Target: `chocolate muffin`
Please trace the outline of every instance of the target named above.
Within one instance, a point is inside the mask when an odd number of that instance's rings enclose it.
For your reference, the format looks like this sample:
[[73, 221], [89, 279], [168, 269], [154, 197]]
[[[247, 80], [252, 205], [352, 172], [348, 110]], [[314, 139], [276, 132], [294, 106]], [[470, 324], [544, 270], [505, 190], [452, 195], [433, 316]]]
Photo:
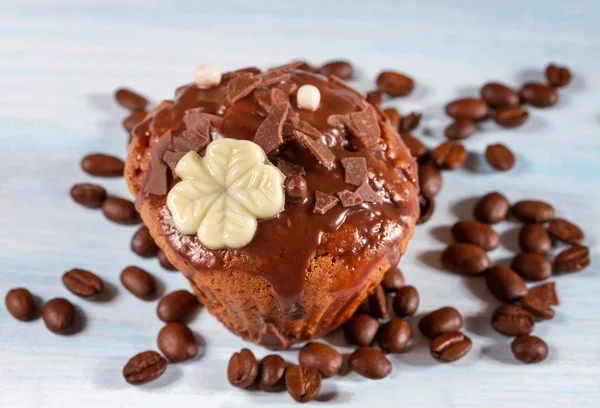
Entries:
[[287, 349], [291, 344], [327, 334], [347, 320], [381, 281], [386, 271], [396, 266], [412, 235], [419, 214], [417, 164], [383, 113], [365, 101], [365, 96], [334, 76], [326, 77], [297, 69], [301, 63], [292, 63], [263, 72], [255, 67], [220, 74], [213, 65], [199, 69], [194, 83], [177, 88], [174, 101], [164, 101], [133, 129], [125, 173], [130, 190], [137, 199], [137, 207], [154, 240], [170, 261], [189, 280], [199, 299], [227, 328], [246, 339], [270, 348]]

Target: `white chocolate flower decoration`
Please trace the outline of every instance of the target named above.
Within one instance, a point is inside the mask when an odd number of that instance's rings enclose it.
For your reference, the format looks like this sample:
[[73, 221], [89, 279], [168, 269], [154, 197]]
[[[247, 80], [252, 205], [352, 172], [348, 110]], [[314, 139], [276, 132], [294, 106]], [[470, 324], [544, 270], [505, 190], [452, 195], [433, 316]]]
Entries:
[[257, 226], [257, 219], [271, 218], [284, 210], [284, 176], [275, 166], [270, 163], [261, 147], [250, 141], [230, 139], [218, 139], [208, 145], [205, 156], [201, 158], [193, 151], [187, 153], [177, 164], [175, 172], [182, 180], [171, 189], [167, 197], [167, 206], [172, 215], [176, 229], [185, 234], [192, 234], [196, 233], [201, 243], [209, 249], [238, 248], [245, 246], [253, 239]]

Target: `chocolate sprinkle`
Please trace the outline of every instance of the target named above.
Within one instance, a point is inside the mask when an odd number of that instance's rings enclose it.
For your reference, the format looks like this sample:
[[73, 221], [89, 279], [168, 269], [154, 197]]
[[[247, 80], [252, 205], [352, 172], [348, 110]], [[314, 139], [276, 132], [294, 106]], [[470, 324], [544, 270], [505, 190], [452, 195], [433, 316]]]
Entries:
[[316, 140], [305, 134], [299, 131], [294, 130], [293, 134], [297, 141], [298, 140], [300, 144], [306, 148], [313, 154], [320, 164], [329, 169], [333, 167], [335, 156], [326, 144], [320, 140]]
[[315, 191], [315, 204], [313, 212], [319, 214], [324, 214], [332, 208], [337, 204], [339, 200], [335, 196], [318, 191]]
[[254, 138], [254, 142], [263, 148], [264, 151], [268, 154], [283, 144], [282, 130], [289, 108], [289, 104], [280, 104], [273, 109], [269, 115], [263, 121], [257, 130]]
[[207, 137], [192, 129], [186, 129], [179, 135], [174, 137], [173, 140], [174, 150], [178, 152], [184, 152], [193, 151], [198, 152], [204, 147], [208, 144], [208, 137]]
[[289, 162], [280, 158], [279, 158], [277, 162], [277, 166], [282, 173], [287, 177], [290, 177], [296, 175], [305, 176], [306, 172], [303, 166], [297, 165]]
[[366, 181], [360, 185], [355, 192], [361, 197], [364, 202], [368, 202], [375, 203], [383, 201], [381, 197], [377, 192], [371, 188], [369, 184]]
[[363, 157], [348, 157], [340, 159], [345, 171], [345, 182], [352, 185], [359, 186], [367, 180], [367, 170], [366, 159]]
[[163, 159], [163, 161], [170, 169], [173, 174], [176, 175], [175, 170], [176, 167], [178, 163], [187, 153], [185, 152], [180, 152], [168, 151], [164, 154]]
[[343, 191], [337, 193], [338, 196], [341, 203], [343, 207], [350, 207], [362, 204], [363, 200], [361, 196], [358, 193], [347, 190], [343, 190]]
[[227, 101], [232, 104], [248, 95], [255, 89], [259, 86], [262, 80], [260, 76], [255, 76], [250, 73], [237, 76], [231, 79], [227, 84], [226, 93], [227, 91]]

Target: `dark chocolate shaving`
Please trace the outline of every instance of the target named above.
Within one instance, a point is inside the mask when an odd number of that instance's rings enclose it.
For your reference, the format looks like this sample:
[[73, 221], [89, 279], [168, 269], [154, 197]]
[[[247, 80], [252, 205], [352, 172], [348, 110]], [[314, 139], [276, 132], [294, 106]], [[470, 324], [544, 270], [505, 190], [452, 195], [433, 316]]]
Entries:
[[334, 114], [327, 117], [326, 121], [327, 125], [331, 126], [332, 127], [341, 128], [345, 127], [348, 120], [349, 120], [349, 116], [345, 114]]
[[335, 160], [335, 156], [326, 144], [320, 140], [316, 140], [305, 134], [299, 131], [294, 130], [293, 134], [295, 139], [303, 146], [309, 150], [313, 154], [320, 164], [328, 169], [332, 168]]
[[345, 171], [345, 182], [352, 185], [359, 186], [367, 180], [367, 168], [366, 159], [363, 157], [348, 157], [340, 159]]
[[355, 89], [348, 85], [345, 81], [338, 77], [332, 74], [328, 75], [328, 81], [333, 84], [337, 85], [350, 91], [358, 96], [363, 100], [366, 100], [367, 95], [366, 94]]
[[257, 67], [245, 67], [247, 68], [242, 68], [235, 71], [230, 71], [223, 74], [223, 80], [228, 80], [241, 75], [246, 74], [260, 75], [263, 72]]
[[267, 114], [271, 112], [273, 108], [279, 105], [285, 104], [291, 107], [289, 103], [289, 96], [281, 90], [275, 88], [269, 89], [260, 87], [253, 94], [258, 104], [264, 109]]
[[147, 194], [162, 195], [166, 195], [168, 188], [168, 181], [167, 166], [162, 162], [162, 158], [168, 150], [172, 149], [173, 143], [172, 133], [169, 129], [161, 136], [152, 148], [150, 152], [150, 164], [142, 186], [142, 191]]
[[318, 191], [315, 191], [315, 204], [313, 212], [319, 214], [324, 214], [336, 205], [340, 201], [335, 196]]
[[366, 181], [360, 185], [355, 192], [361, 197], [364, 202], [368, 202], [375, 203], [383, 201], [381, 197], [377, 192], [371, 188], [369, 184]]
[[294, 93], [298, 88], [297, 84], [293, 82], [286, 82], [282, 83], [276, 84], [274, 88], [278, 89], [284, 92], [289, 95]]
[[350, 207], [362, 204], [363, 203], [363, 199], [358, 193], [347, 190], [342, 191], [337, 193], [340, 201], [343, 207]]
[[299, 119], [290, 119], [289, 122], [294, 130], [296, 130], [305, 134], [316, 140], [320, 140], [322, 137], [322, 133], [307, 122]]
[[242, 74], [231, 79], [227, 84], [227, 101], [232, 104], [248, 95], [255, 89], [259, 86], [262, 80], [260, 76], [255, 76], [252, 74], [248, 73], [246, 74]]
[[267, 74], [280, 73], [288, 73], [301, 66], [304, 64], [303, 61], [295, 61], [290, 63], [275, 67], [272, 68], [267, 71]]
[[297, 165], [289, 162], [280, 158], [279, 158], [277, 162], [277, 166], [282, 173], [287, 177], [290, 177], [296, 175], [305, 176], [306, 172], [303, 166]]
[[178, 152], [184, 152], [193, 151], [198, 152], [204, 147], [208, 144], [208, 137], [201, 134], [195, 130], [191, 129], [185, 129], [181, 134], [174, 137], [173, 140], [174, 150]]
[[267, 73], [262, 76], [261, 88], [262, 87], [267, 87], [281, 82], [290, 80], [291, 78], [291, 74], [289, 73], [283, 73], [276, 72], [272, 73]]
[[171, 169], [172, 174], [176, 175], [175, 170], [176, 167], [178, 163], [187, 153], [185, 152], [180, 152], [168, 151], [164, 154], [163, 158], [163, 162]]
[[369, 105], [359, 112], [354, 112], [349, 114], [350, 122], [348, 125], [349, 129], [360, 141], [364, 147], [371, 147], [379, 141], [381, 135], [381, 131], [377, 117], [377, 114], [372, 105]]
[[183, 119], [187, 129], [194, 129], [202, 133], [201, 131], [196, 128], [196, 122], [200, 121], [204, 121], [208, 120], [211, 126], [218, 129], [222, 127], [223, 123], [223, 117], [207, 113], [205, 113], [203, 107], [191, 109], [185, 111]]
[[270, 114], [265, 118], [259, 127], [254, 137], [254, 142], [263, 148], [264, 151], [268, 154], [280, 146], [283, 142], [282, 131], [283, 125], [286, 119], [289, 108], [289, 104], [281, 104], [274, 107]]

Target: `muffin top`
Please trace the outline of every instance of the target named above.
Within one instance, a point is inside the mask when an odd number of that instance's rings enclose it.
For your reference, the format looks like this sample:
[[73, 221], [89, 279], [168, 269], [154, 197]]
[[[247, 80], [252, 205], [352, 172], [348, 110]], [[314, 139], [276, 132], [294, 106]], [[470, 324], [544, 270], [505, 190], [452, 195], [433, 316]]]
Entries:
[[[353, 89], [334, 76], [326, 77], [297, 69], [301, 63], [292, 63], [263, 72], [254, 67], [225, 73], [218, 85], [206, 88], [191, 84], [177, 88], [175, 101], [164, 101], [133, 129], [126, 167], [127, 182], [147, 225], [162, 236], [167, 247], [161, 249], [182, 259], [190, 273], [230, 270], [244, 271], [268, 281], [284, 315], [302, 314], [301, 298], [304, 283], [317, 259], [325, 256], [335, 267], [335, 293], [342, 297], [366, 281], [365, 265], [387, 256], [393, 266], [399, 260], [404, 242], [410, 239], [419, 213], [416, 163], [380, 108], [366, 103], [364, 94]], [[174, 172], [178, 160], [191, 149], [203, 156], [208, 142], [222, 138], [254, 141], [267, 153], [268, 160], [286, 176], [286, 200], [284, 209], [274, 217], [259, 221], [253, 239], [244, 247], [233, 249], [209, 249], [194, 235], [182, 234], [176, 227], [166, 202], [168, 191], [181, 181]], [[321, 98], [313, 112], [299, 99], [298, 88], [310, 84], [318, 89]]]

